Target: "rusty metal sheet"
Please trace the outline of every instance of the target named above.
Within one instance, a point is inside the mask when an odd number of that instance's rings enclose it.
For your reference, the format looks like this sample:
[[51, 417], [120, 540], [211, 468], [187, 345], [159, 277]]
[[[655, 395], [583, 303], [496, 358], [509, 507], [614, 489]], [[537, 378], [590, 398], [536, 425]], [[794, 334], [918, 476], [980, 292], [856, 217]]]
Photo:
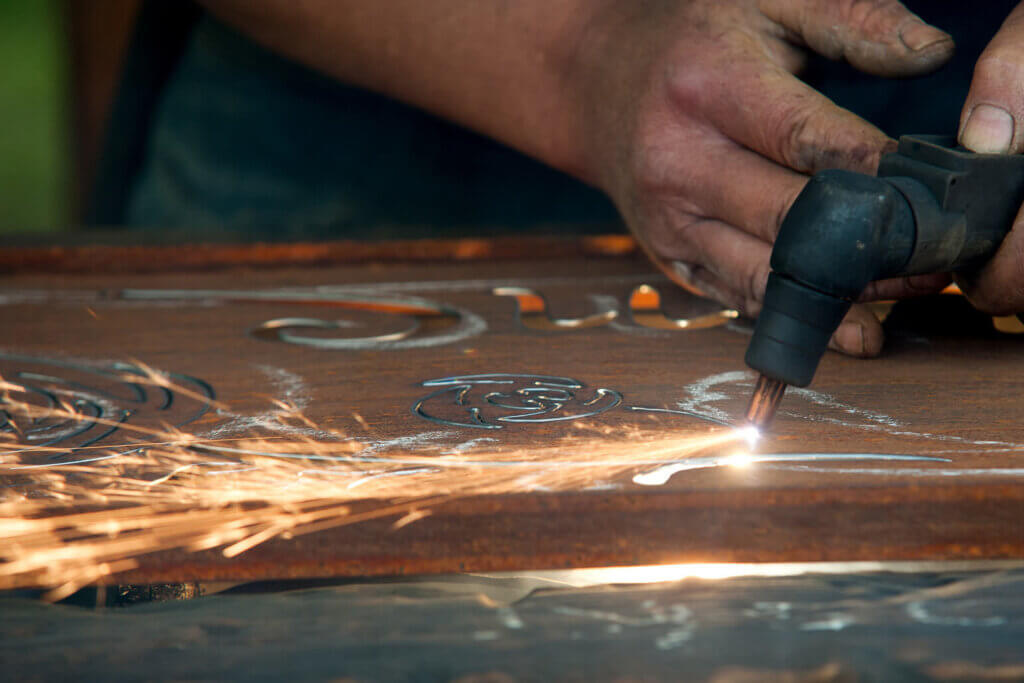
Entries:
[[[122, 427], [50, 425], [30, 438], [79, 450], [37, 456], [44, 465], [132, 442], [129, 426], [168, 425], [212, 440], [258, 435], [317, 439], [308, 424], [286, 434], [268, 418], [271, 399], [296, 406], [317, 429], [350, 435], [363, 454], [473, 457], [497, 450], [539, 451], [566, 440], [585, 453], [615, 442], [636, 451], [655, 438], [686, 440], [741, 417], [754, 377], [741, 362], [751, 326], [732, 312], [678, 290], [636, 257], [594, 260], [579, 257], [506, 263], [387, 265], [123, 275], [8, 275], [0, 283], [0, 376], [33, 387], [36, 405], [63, 391], [85, 401], [82, 411], [117, 417]], [[195, 552], [176, 550], [145, 555], [119, 581], [211, 580], [445, 572], [685, 562], [1024, 558], [1024, 434], [1019, 417], [1021, 340], [1014, 326], [960, 313], [960, 301], [947, 297], [892, 313], [884, 357], [866, 362], [829, 354], [810, 389], [790, 391], [775, 425], [775, 434], [748, 454], [731, 443], [657, 465], [652, 462], [554, 490], [528, 485], [433, 502], [428, 516], [396, 529], [394, 516], [269, 541], [231, 558], [216, 548]], [[186, 393], [134, 387], [124, 377], [142, 366], [166, 372]], [[353, 503], [355, 514], [381, 502]]]

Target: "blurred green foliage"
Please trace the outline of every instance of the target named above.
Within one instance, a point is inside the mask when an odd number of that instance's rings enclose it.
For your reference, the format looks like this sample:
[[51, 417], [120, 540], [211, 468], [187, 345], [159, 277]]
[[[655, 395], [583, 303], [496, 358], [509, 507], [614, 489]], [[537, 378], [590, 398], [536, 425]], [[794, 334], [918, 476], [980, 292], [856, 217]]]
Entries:
[[0, 232], [55, 230], [65, 228], [70, 212], [69, 176], [70, 162], [68, 133], [70, 121], [68, 79], [66, 64], [66, 42], [59, 0], [0, 0]]

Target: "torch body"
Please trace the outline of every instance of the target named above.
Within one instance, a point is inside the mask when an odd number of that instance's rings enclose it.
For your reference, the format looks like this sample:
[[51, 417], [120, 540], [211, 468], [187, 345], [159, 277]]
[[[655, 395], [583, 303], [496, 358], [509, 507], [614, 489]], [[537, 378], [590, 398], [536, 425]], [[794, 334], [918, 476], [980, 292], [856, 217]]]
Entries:
[[807, 386], [811, 381], [829, 341], [847, 311], [871, 281], [894, 277], [941, 272], [967, 272], [984, 264], [998, 249], [1024, 199], [1024, 156], [981, 155], [954, 146], [956, 141], [938, 136], [906, 136], [900, 139], [897, 151], [882, 158], [876, 177], [836, 169], [816, 173], [796, 200], [784, 220], [772, 251], [771, 266], [764, 302], [745, 358], [748, 365], [770, 381], [774, 393], [769, 397], [759, 382], [747, 417], [759, 427], [768, 426], [760, 415], [774, 415], [762, 405], [780, 402], [785, 385]]

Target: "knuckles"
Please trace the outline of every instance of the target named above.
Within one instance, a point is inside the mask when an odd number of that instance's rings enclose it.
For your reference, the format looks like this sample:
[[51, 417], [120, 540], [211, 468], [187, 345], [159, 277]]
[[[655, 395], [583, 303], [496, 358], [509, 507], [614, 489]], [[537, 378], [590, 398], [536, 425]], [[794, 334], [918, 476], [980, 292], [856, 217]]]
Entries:
[[898, 0], [819, 0], [819, 4], [833, 4], [842, 24], [869, 38], [879, 38], [892, 36], [899, 23], [910, 15]]
[[695, 228], [706, 220], [690, 214], [677, 214], [669, 217], [665, 211], [661, 215], [638, 227], [645, 237], [650, 247], [659, 257], [677, 260], [690, 264], [701, 265], [704, 260], [702, 251], [691, 233]]
[[775, 158], [780, 160], [788, 167], [802, 173], [812, 173], [816, 167], [816, 158], [821, 154], [820, 143], [820, 134], [814, 121], [817, 112], [804, 102], [798, 100], [779, 106], [777, 115], [765, 122], [764, 133], [766, 137], [764, 144], [769, 149], [773, 149]]
[[736, 83], [728, 83], [723, 76], [727, 72], [713, 64], [702, 64], [697, 60], [689, 60], [686, 53], [675, 58], [666, 75], [667, 86], [679, 110], [686, 113], [694, 113], [704, 110], [709, 100], [720, 96], [726, 88], [736, 87]]
[[852, 121], [846, 117], [824, 109], [820, 104], [812, 102], [807, 98], [779, 104], [779, 114], [765, 123], [765, 145], [774, 150], [777, 159], [793, 170], [806, 174], [811, 174], [827, 168], [840, 168], [864, 172], [873, 172], [889, 140], [868, 135], [860, 125], [854, 126]]

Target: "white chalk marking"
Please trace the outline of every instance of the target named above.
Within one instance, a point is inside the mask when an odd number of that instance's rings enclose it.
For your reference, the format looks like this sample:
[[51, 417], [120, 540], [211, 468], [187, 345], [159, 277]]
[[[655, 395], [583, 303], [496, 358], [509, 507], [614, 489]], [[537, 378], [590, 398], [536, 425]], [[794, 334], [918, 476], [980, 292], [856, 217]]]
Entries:
[[514, 609], [510, 607], [504, 607], [497, 610], [498, 617], [506, 628], [516, 630], [521, 629], [525, 626], [522, 621]]
[[758, 618], [768, 616], [774, 617], [779, 620], [788, 620], [792, 613], [792, 603], [786, 602], [759, 601], [754, 603], [752, 609], [743, 610], [746, 616]]
[[848, 615], [840, 613], [829, 614], [827, 619], [801, 624], [800, 630], [805, 631], [840, 631], [851, 625], [856, 623], [855, 619]]
[[498, 439], [489, 437], [482, 437], [469, 440], [459, 444], [446, 451], [442, 452], [442, 455], [457, 455], [472, 449], [481, 444], [487, 443], [498, 442]]
[[925, 601], [915, 601], [908, 604], [906, 608], [907, 615], [915, 621], [926, 624], [944, 626], [967, 627], [993, 627], [1005, 625], [1007, 621], [1003, 616], [994, 616], [981, 618], [944, 616], [934, 615], [927, 609]]
[[499, 639], [500, 635], [497, 631], [478, 631], [473, 633], [473, 640], [480, 641], [491, 641]]
[[356, 453], [353, 457], [361, 457], [375, 454], [392, 449], [400, 449], [404, 451], [416, 450], [426, 445], [434, 445], [456, 433], [450, 430], [438, 430], [388, 439], [365, 442], [364, 448]]
[[[977, 446], [995, 446], [1013, 449], [1024, 449], [1023, 443], [996, 440], [976, 440], [961, 436], [920, 432], [906, 429], [906, 423], [892, 416], [845, 403], [828, 394], [804, 388], [790, 387], [786, 395], [804, 400], [816, 406], [842, 412], [858, 420], [845, 419], [827, 415], [815, 415], [788, 410], [781, 413], [789, 417], [812, 422], [827, 423], [860, 430], [880, 432], [888, 435]], [[745, 371], [730, 371], [709, 376], [687, 385], [683, 388], [689, 395], [677, 403], [679, 409], [711, 421], [732, 423], [732, 417], [728, 412], [714, 404], [732, 398], [724, 389], [728, 387], [738, 390], [750, 390], [753, 386], [753, 373]]]
[[696, 623], [691, 623], [682, 628], [672, 629], [654, 640], [657, 649], [662, 650], [674, 649], [691, 640], [696, 631]]
[[[283, 423], [274, 413], [265, 413], [257, 415], [244, 415], [222, 410], [219, 413], [230, 418], [227, 422], [222, 423], [207, 431], [196, 435], [211, 440], [250, 432], [257, 429], [261, 429], [274, 433], [306, 437], [322, 440], [337, 441], [339, 438], [337, 434], [329, 431], [316, 429], [307, 426]], [[300, 411], [306, 408], [311, 400], [308, 386], [302, 377], [285, 369], [267, 365], [258, 365], [254, 368], [265, 375], [272, 386], [276, 398], [293, 406]]]
[[722, 385], [736, 384], [752, 377], [752, 373], [745, 371], [732, 371], [709, 376], [685, 386], [684, 390], [690, 395], [677, 403], [677, 407], [681, 410], [707, 417], [714, 421], [721, 423], [732, 423], [732, 417], [728, 412], [720, 408], [710, 405], [730, 398], [728, 394], [720, 392], [717, 388]]

